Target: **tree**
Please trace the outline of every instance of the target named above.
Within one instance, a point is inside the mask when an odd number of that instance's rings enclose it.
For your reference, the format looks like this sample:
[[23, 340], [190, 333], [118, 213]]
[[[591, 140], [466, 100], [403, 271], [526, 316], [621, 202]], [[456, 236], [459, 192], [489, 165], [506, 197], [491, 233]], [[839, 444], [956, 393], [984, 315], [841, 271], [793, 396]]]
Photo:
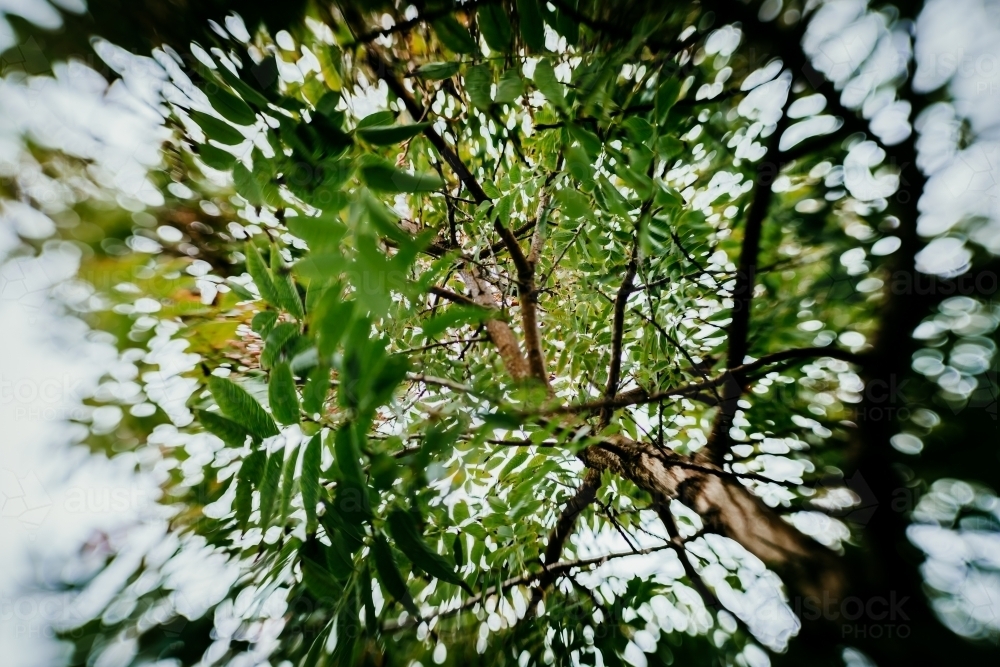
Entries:
[[[152, 48], [171, 78], [163, 93], [173, 137], [164, 144], [163, 203], [149, 218], [104, 221], [105, 236], [155, 242], [156, 254], [96, 252], [85, 275], [126, 268], [140, 296], [155, 302], [155, 319], [137, 305], [137, 291], [103, 290], [111, 308], [87, 315], [95, 325], [151, 352], [138, 365], [163, 379], [168, 341], [185, 341], [193, 356], [180, 361], [186, 405], [164, 396], [153, 414], [128, 415], [112, 436], [91, 436], [93, 447], [157, 448], [170, 473], [162, 486], [181, 553], [205, 543], [239, 574], [214, 614], [183, 620], [165, 587], [128, 584], [119, 594], [133, 609], [67, 632], [80, 665], [115, 640], [134, 640], [135, 660], [219, 661], [240, 654], [298, 664], [525, 663], [593, 664], [699, 662], [755, 664], [766, 648], [772, 661], [838, 662], [849, 645], [883, 664], [943, 655], [979, 661], [990, 648], [988, 623], [961, 640], [938, 620], [947, 590], [925, 593], [918, 552], [905, 533], [918, 514], [889, 510], [903, 488], [928, 502], [958, 493], [918, 487], [943, 476], [933, 454], [916, 461], [900, 452], [947, 438], [981, 443], [992, 423], [980, 413], [947, 414], [996, 390], [987, 373], [998, 316], [987, 306], [996, 259], [978, 246], [961, 272], [935, 277], [917, 271], [919, 202], [926, 186], [912, 129], [885, 140], [802, 50], [804, 33], [824, 28], [812, 9], [790, 2], [780, 17], [755, 3], [517, 2], [304, 4], [278, 16], [250, 9], [242, 21], [220, 4], [130, 37], [132, 48]], [[910, 370], [915, 361], [963, 345], [989, 353], [964, 386], [938, 386]], [[914, 92], [905, 65], [873, 70], [871, 89], [914, 117], [943, 95]], [[997, 472], [965, 466], [958, 476], [981, 482], [953, 515], [997, 528], [987, 501]], [[881, 43], [910, 39], [913, 7], [869, 10]], [[979, 328], [912, 335], [950, 309], [981, 318]], [[750, 592], [776, 588], [777, 574], [787, 599], [754, 608]], [[905, 621], [894, 636], [873, 601]], [[275, 594], [286, 608], [273, 615], [265, 604]], [[232, 618], [246, 631], [220, 634]], [[629, 575], [649, 563], [658, 576]]]

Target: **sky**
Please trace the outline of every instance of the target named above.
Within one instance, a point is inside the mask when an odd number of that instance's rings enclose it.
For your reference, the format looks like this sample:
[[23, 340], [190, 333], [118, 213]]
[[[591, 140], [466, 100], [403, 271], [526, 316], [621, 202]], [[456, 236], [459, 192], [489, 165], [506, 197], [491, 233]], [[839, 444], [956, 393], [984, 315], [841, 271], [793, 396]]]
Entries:
[[[59, 664], [61, 647], [51, 637], [52, 627], [101, 600], [71, 601], [63, 596], [33, 592], [34, 582], [88, 572], [112, 549], [124, 545], [138, 555], [151, 545], [165, 543], [163, 515], [156, 507], [156, 478], [134, 475], [135, 455], [97, 458], [78, 446], [81, 427], [68, 419], [114, 422], [114, 414], [90, 414], [81, 404], [109, 373], [123, 386], [131, 381], [129, 360], [120, 358], [108, 340], [65, 312], [63, 304], [82, 288], [74, 279], [80, 252], [72, 245], [48, 241], [39, 257], [26, 254], [17, 236], [44, 240], [55, 230], [52, 218], [13, 201], [0, 204], [0, 393], [0, 623], [0, 653], [6, 666], [25, 667]], [[1000, 255], [1000, 2], [987, 0], [931, 0], [917, 23], [915, 87], [925, 91], [947, 84], [955, 102], [932, 106], [918, 122], [921, 167], [931, 176], [917, 228], [930, 244], [918, 259], [924, 271], [945, 274], [961, 271], [968, 259], [968, 239]], [[145, 177], [159, 162], [157, 147], [163, 137], [156, 97], [166, 76], [153, 60], [135, 58], [106, 47], [101, 52], [125, 77], [112, 83], [80, 63], [57, 64], [55, 78], [4, 76], [0, 69], [0, 179], [17, 175], [54, 214], [61, 202], [59, 185], [48, 180], [22, 154], [22, 136], [94, 161], [93, 175], [130, 211], [156, 205], [158, 195]], [[838, 83], [878, 44], [877, 56], [844, 90], [844, 102], [867, 100], [863, 111], [882, 140], [891, 143], [905, 137], [907, 108], [867, 95], [881, 80], [891, 76], [908, 54], [901, 40], [881, 39], [878, 20], [862, 16], [863, 4], [852, 0], [826, 2], [805, 44], [818, 69]], [[56, 28], [60, 19], [45, 0], [0, 0], [0, 52], [14, 43], [3, 14], [16, 13], [40, 25]], [[860, 191], [883, 187], [872, 173], [878, 158], [874, 144], [853, 150], [847, 186]], [[1000, 589], [977, 585], [975, 602], [984, 614], [1000, 615]], [[955, 139], [963, 118], [979, 138], [970, 146], [960, 150]], [[933, 552], [943, 537], [924, 532], [915, 538]], [[955, 559], [945, 553], [935, 572], [943, 577]], [[967, 549], [989, 552], [996, 544], [970, 544]], [[983, 220], [977, 227], [963, 226], [971, 213]], [[81, 0], [60, 0], [60, 6], [79, 9]], [[372, 90], [373, 105], [385, 95]]]

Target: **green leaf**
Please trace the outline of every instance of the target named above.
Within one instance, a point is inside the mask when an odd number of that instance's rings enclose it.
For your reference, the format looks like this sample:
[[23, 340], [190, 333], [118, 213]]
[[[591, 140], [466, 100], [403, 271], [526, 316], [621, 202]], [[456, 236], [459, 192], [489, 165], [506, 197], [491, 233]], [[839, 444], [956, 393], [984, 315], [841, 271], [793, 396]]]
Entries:
[[499, 2], [480, 7], [477, 11], [477, 17], [479, 28], [489, 47], [492, 51], [505, 53], [510, 50], [513, 35], [511, 25], [505, 10]]
[[380, 490], [386, 490], [392, 487], [399, 475], [399, 467], [394, 457], [381, 453], [373, 456], [372, 463], [369, 470], [372, 481], [374, 487]]
[[668, 113], [676, 102], [681, 88], [681, 81], [675, 78], [670, 77], [660, 83], [657, 89], [655, 99], [655, 113], [658, 124], [665, 124]]
[[674, 136], [665, 135], [658, 138], [656, 145], [657, 154], [664, 160], [672, 158], [680, 154], [684, 149], [684, 144]]
[[610, 212], [626, 220], [630, 219], [629, 212], [632, 207], [627, 200], [621, 193], [603, 174], [599, 179], [600, 191]]
[[423, 78], [434, 80], [441, 80], [449, 78], [454, 75], [459, 71], [460, 65], [458, 62], [436, 62], [434, 63], [428, 63], [421, 66], [416, 70], [417, 75]]
[[526, 46], [533, 52], [539, 52], [543, 50], [544, 44], [544, 25], [540, 9], [537, 0], [516, 0], [520, 33]]
[[249, 520], [252, 509], [252, 486], [250, 480], [241, 474], [238, 475], [236, 482], [236, 492], [234, 502], [235, 517], [238, 525], [241, 531], [245, 531], [249, 523]]
[[672, 242], [671, 227], [671, 220], [665, 215], [659, 214], [647, 218], [640, 231], [640, 243], [645, 254], [650, 256], [663, 255]]
[[493, 412], [482, 414], [481, 417], [484, 421], [484, 425], [488, 427], [499, 428], [511, 430], [520, 428], [522, 421], [518, 416], [499, 410]]
[[453, 507], [453, 515], [455, 524], [460, 525], [470, 517], [468, 505], [465, 501], [457, 501]]
[[352, 138], [340, 126], [339, 122], [322, 115], [315, 115], [309, 124], [299, 123], [296, 127], [296, 133], [299, 140], [308, 148], [311, 155], [318, 158], [339, 156], [353, 144]]
[[490, 314], [486, 309], [460, 306], [451, 306], [442, 313], [434, 317], [422, 324], [423, 335], [430, 340], [447, 329], [456, 326], [477, 323], [489, 318]]
[[293, 453], [286, 458], [281, 475], [281, 488], [278, 517], [279, 525], [285, 525], [290, 514], [292, 497], [295, 483], [295, 471], [297, 455], [297, 450], [293, 450]]
[[263, 351], [260, 358], [261, 367], [265, 370], [271, 368], [278, 359], [288, 342], [296, 336], [299, 330], [298, 326], [290, 322], [280, 322], [273, 327], [267, 337]]
[[251, 328], [262, 337], [266, 339], [269, 334], [277, 322], [278, 314], [274, 311], [267, 310], [256, 313], [251, 322]]
[[400, 509], [396, 509], [389, 513], [387, 520], [390, 532], [396, 545], [410, 560], [417, 567], [432, 577], [460, 586], [471, 594], [471, 591], [445, 559], [430, 548], [423, 539], [410, 512]]
[[245, 247], [246, 267], [261, 295], [269, 304], [281, 308], [280, 297], [271, 275], [259, 252], [254, 244], [248, 241]]
[[684, 200], [681, 194], [674, 189], [661, 182], [654, 199], [654, 202], [657, 206], [674, 209], [679, 208], [684, 206]]
[[461, 534], [456, 534], [452, 544], [452, 548], [456, 567], [460, 569], [464, 566], [465, 561], [464, 542]]
[[305, 316], [300, 296], [296, 288], [290, 272], [282, 263], [279, 252], [276, 246], [272, 246], [270, 257], [271, 261], [271, 272], [279, 301], [283, 309], [298, 320], [302, 320]]
[[254, 486], [260, 486], [263, 480], [267, 455], [265, 451], [258, 449], [250, 454], [245, 458], [241, 467], [241, 474]]
[[318, 525], [316, 510], [319, 501], [320, 489], [319, 477], [322, 454], [322, 435], [318, 433], [309, 441], [303, 454], [300, 481], [303, 505], [306, 513], [307, 521], [307, 534], [314, 534]]
[[225, 279], [226, 285], [229, 286], [232, 291], [244, 300], [249, 301], [254, 301], [257, 297], [251, 292], [241, 283], [231, 276]]
[[314, 415], [322, 412], [325, 401], [330, 388], [330, 377], [331, 369], [324, 359], [319, 362], [309, 374], [303, 390], [302, 403], [302, 409], [309, 415]]
[[299, 407], [295, 384], [289, 365], [287, 361], [281, 361], [275, 364], [270, 374], [270, 381], [268, 385], [270, 405], [275, 418], [281, 423], [287, 425], [299, 423]]
[[396, 121], [396, 115], [391, 111], [385, 110], [372, 113], [366, 116], [358, 122], [356, 130], [360, 130], [375, 127], [390, 126]]
[[328, 359], [336, 350], [341, 339], [352, 323], [354, 318], [355, 302], [342, 300], [339, 293], [331, 289], [323, 298], [318, 306], [315, 320], [313, 325], [316, 332], [318, 349], [321, 357]]
[[338, 635], [338, 641], [330, 657], [331, 665], [350, 665], [355, 663], [355, 652], [358, 641], [361, 635], [358, 604], [355, 585], [347, 590], [345, 595], [341, 595], [337, 601], [341, 610], [337, 619]]
[[318, 217], [311, 217], [299, 216], [287, 219], [286, 225], [290, 232], [305, 241], [309, 246], [310, 252], [315, 253], [339, 250], [341, 241], [347, 232], [347, 228], [336, 214], [325, 214]]
[[210, 144], [202, 144], [197, 147], [197, 155], [208, 167], [222, 171], [231, 171], [236, 163], [236, 157], [227, 151]]
[[349, 266], [348, 260], [338, 252], [311, 254], [299, 260], [293, 267], [294, 273], [301, 279], [308, 282], [315, 281], [319, 283], [325, 283], [338, 278]]
[[459, 23], [453, 15], [447, 15], [431, 23], [438, 38], [447, 48], [456, 53], [469, 54], [476, 52], [478, 46], [467, 29]]
[[622, 124], [632, 141], [638, 144], [645, 144], [654, 136], [654, 128], [649, 122], [637, 116], [629, 116]]
[[207, 137], [220, 143], [228, 145], [234, 145], [242, 143], [246, 138], [243, 134], [223, 120], [200, 111], [192, 110], [188, 112], [193, 121], [199, 126]]
[[[224, 66], [218, 68], [214, 71], [248, 103], [259, 108], [265, 109], [268, 105], [268, 99]], [[256, 83], [270, 82], [272, 78], [266, 70], [270, 66], [274, 66], [274, 79], [277, 79], [276, 62], [269, 58], [270, 62], [266, 61], [261, 63], [253, 74], [260, 75], [253, 77], [257, 79]], [[250, 74], [247, 70], [243, 70], [244, 75]]]
[[239, 97], [220, 87], [214, 85], [214, 90], [205, 92], [212, 106], [221, 116], [238, 125], [247, 126], [255, 124], [256, 116], [252, 109]]
[[602, 140], [595, 134], [584, 128], [570, 122], [568, 125], [569, 132], [572, 137], [577, 140], [584, 149], [589, 157], [593, 160], [602, 152], [603, 146]]
[[[497, 200], [493, 210], [494, 216], [496, 220], [506, 221], [510, 219], [511, 212], [515, 196], [519, 196], [520, 193], [514, 193], [502, 196]], [[484, 182], [484, 192], [486, 192], [485, 181]]]
[[533, 79], [535, 84], [538, 89], [552, 105], [557, 107], [565, 111], [567, 107], [563, 91], [563, 84], [558, 81], [551, 63], [546, 57], [538, 61], [534, 72]]
[[251, 171], [241, 162], [237, 162], [233, 168], [233, 179], [235, 188], [238, 194], [246, 200], [251, 206], [258, 207], [264, 204], [264, 194], [263, 190]]
[[231, 380], [212, 375], [208, 377], [207, 382], [211, 393], [224, 415], [246, 428], [251, 435], [262, 439], [278, 435], [279, 431], [272, 418], [264, 409], [248, 392]]
[[214, 412], [203, 410], [195, 410], [195, 415], [201, 425], [210, 433], [220, 438], [227, 446], [239, 448], [243, 446], [249, 433], [244, 427], [234, 421]]
[[361, 454], [356, 441], [356, 428], [350, 423], [346, 423], [337, 432], [335, 439], [335, 452], [337, 464], [345, 480], [359, 485], [363, 485], [363, 475], [360, 463]]
[[561, 211], [569, 217], [576, 219], [590, 216], [593, 206], [591, 200], [583, 194], [578, 191], [567, 188], [559, 189], [555, 194], [562, 206]]
[[274, 511], [274, 507], [277, 496], [281, 474], [284, 462], [284, 449], [279, 449], [268, 456], [264, 476], [260, 488], [260, 526], [262, 532], [266, 532], [270, 524]]
[[379, 581], [389, 595], [398, 602], [412, 615], [419, 618], [419, 612], [401, 574], [398, 569], [389, 544], [381, 534], [376, 533], [373, 540], [372, 549]]
[[498, 104], [512, 104], [524, 91], [524, 82], [518, 70], [514, 69], [509, 69], [502, 74], [498, 84], [495, 102]]
[[365, 617], [365, 625], [366, 629], [373, 629], [378, 627], [371, 585], [372, 577], [371, 567], [366, 559], [363, 566], [360, 582], [358, 587], [364, 601]]
[[484, 180], [480, 183], [485, 194], [491, 199], [495, 200], [501, 198], [503, 195], [501, 191], [496, 187], [496, 185], [488, 180]]
[[654, 186], [653, 180], [645, 174], [637, 172], [629, 166], [622, 160], [619, 160], [614, 166], [614, 172], [633, 190], [634, 190], [641, 200], [645, 201], [653, 194]]
[[439, 191], [445, 184], [438, 175], [433, 173], [421, 173], [411, 174], [396, 167], [386, 160], [372, 156], [368, 156], [359, 170], [361, 177], [367, 186], [373, 190], [391, 193], [410, 193]]
[[337, 107], [341, 101], [342, 95], [339, 91], [334, 90], [325, 93], [316, 104], [316, 111], [325, 116], [331, 119], [337, 112]]
[[591, 183], [593, 180], [593, 167], [591, 161], [582, 147], [578, 146], [572, 146], [566, 149], [566, 165], [572, 176], [583, 183]]
[[310, 537], [300, 551], [300, 561], [304, 584], [309, 591], [321, 604], [334, 606], [344, 597], [344, 586], [330, 571], [322, 546], [314, 537]]
[[374, 145], [392, 145], [404, 142], [421, 133], [432, 124], [428, 122], [423, 122], [408, 125], [378, 126], [359, 128], [356, 132], [362, 139]]
[[555, 14], [555, 22], [550, 21], [557, 33], [566, 38], [567, 42], [570, 46], [575, 46], [579, 40], [579, 24], [565, 11], [558, 9]]
[[493, 103], [491, 95], [492, 81], [492, 71], [490, 67], [486, 65], [476, 65], [467, 70], [465, 78], [465, 86], [471, 101], [475, 106], [483, 110], [487, 110]]
[[503, 479], [511, 472], [529, 458], [530, 452], [526, 447], [513, 454], [501, 470], [498, 478]]

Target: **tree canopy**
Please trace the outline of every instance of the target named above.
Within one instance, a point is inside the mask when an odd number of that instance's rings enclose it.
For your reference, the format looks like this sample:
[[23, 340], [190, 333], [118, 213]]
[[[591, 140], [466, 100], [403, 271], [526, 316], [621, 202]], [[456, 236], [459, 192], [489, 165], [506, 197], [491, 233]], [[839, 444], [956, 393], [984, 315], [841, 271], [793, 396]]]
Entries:
[[[948, 89], [915, 87], [911, 51], [918, 6], [785, 2], [539, 0], [447, 2], [158, 3], [96, 2], [59, 37], [18, 22], [52, 61], [90, 49], [81, 35], [96, 34], [96, 52], [127, 81], [138, 61], [162, 71], [157, 107], [169, 132], [143, 204], [91, 186], [83, 161], [34, 144], [29, 149], [66, 191], [56, 233], [84, 247], [80, 276], [91, 286], [69, 306], [96, 329], [111, 333], [140, 386], [131, 397], [109, 393], [90, 402], [123, 407], [114, 428], [91, 430], [86, 442], [96, 453], [136, 452], [140, 467], [159, 476], [167, 545], [138, 559], [103, 609], [62, 633], [75, 646], [71, 664], [401, 665], [426, 664], [840, 664], [847, 658], [890, 664], [935, 659], [982, 661], [994, 649], [1000, 623], [977, 616], [975, 598], [935, 577], [925, 531], [996, 533], [998, 526], [996, 435], [996, 228], [971, 215], [942, 230], [926, 223], [930, 168], [919, 144], [929, 131], [918, 122], [949, 105]], [[169, 573], [203, 561], [229, 577], [219, 596], [188, 605]], [[861, 54], [833, 62], [823, 46], [854, 22], [871, 30]], [[996, 564], [968, 558], [968, 576], [994, 577]], [[977, 140], [967, 126], [956, 131], [956, 151]], [[11, 178], [4, 195], [31, 201]]]

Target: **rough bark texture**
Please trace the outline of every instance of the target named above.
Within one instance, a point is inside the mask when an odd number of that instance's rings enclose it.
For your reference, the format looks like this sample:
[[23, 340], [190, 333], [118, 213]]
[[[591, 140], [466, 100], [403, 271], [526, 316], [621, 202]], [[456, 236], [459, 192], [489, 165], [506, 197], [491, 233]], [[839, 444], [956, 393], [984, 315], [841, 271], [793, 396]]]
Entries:
[[734, 476], [715, 467], [707, 458], [697, 455], [687, 458], [648, 444], [620, 438], [614, 438], [583, 451], [580, 456], [588, 466], [608, 469], [628, 479], [647, 492], [658, 502], [677, 499], [699, 514], [707, 530], [731, 538], [785, 577], [785, 582], [805, 595], [836, 595], [844, 588], [845, 577], [838, 560], [832, 552], [796, 529], [754, 495]]
[[[518, 340], [508, 323], [500, 319], [490, 319], [484, 325], [491, 341], [495, 346], [503, 362], [505, 368], [515, 380], [522, 380], [528, 376], [528, 367], [527, 362], [522, 354]], [[491, 286], [483, 281], [470, 270], [460, 274], [475, 303], [490, 308], [496, 308], [496, 304]]]

